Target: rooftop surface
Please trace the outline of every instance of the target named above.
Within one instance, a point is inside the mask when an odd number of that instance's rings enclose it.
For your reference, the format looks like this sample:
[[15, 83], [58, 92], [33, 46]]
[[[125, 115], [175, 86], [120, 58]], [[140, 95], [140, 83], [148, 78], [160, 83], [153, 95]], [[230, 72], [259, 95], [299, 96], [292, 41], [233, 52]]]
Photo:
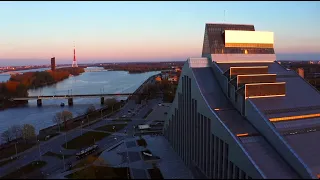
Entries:
[[[222, 90], [210, 66], [202, 68], [191, 68], [200, 90], [211, 109], [215, 112], [221, 120], [230, 130], [234, 135], [246, 133], [250, 136], [239, 137], [241, 143], [258, 166], [265, 174], [269, 178], [299, 178], [298, 174], [287, 164], [275, 150], [259, 133], [233, 106]], [[267, 118], [272, 118], [294, 116], [309, 114], [315, 114], [320, 113], [320, 99], [319, 92], [309, 84], [295, 72], [284, 68], [279, 64], [275, 62], [273, 63], [223, 63], [215, 64], [219, 69], [221, 73], [224, 72], [228, 73], [229, 67], [268, 66], [268, 73], [272, 73], [277, 74], [277, 82], [286, 82], [286, 96], [282, 97], [262, 98], [257, 98], [249, 99], [264, 115]], [[320, 166], [318, 166], [320, 159], [316, 154], [320, 149], [316, 142], [320, 137], [320, 117], [315, 118], [309, 118], [286, 121], [274, 122], [275, 126], [289, 144], [297, 153], [308, 166], [312, 169], [313, 173], [320, 172]], [[249, 135], [254, 133], [254, 137]]]
[[[213, 110], [217, 108], [222, 109], [215, 112], [219, 117], [230, 130], [234, 135], [246, 133], [250, 134], [252, 133], [259, 134], [255, 128], [233, 107], [227, 98], [222, 91], [210, 67], [203, 68], [193, 68], [192, 71], [199, 86], [201, 92], [211, 108]], [[254, 140], [253, 142], [242, 140], [242, 136], [240, 139], [245, 148], [249, 154], [257, 164], [259, 168], [261, 168], [268, 178], [273, 178], [277, 177], [286, 178], [298, 178], [297, 174], [290, 168], [286, 162], [282, 160], [280, 155], [275, 151], [271, 145], [260, 136], [249, 136], [243, 138], [258, 138], [258, 141]], [[208, 81], [213, 83], [207, 83]]]
[[243, 143], [244, 148], [246, 149], [255, 162], [259, 168], [263, 171], [267, 178], [274, 179], [272, 178], [289, 179], [298, 179], [299, 177], [291, 168], [281, 157], [274, 149], [273, 147], [269, 145], [267, 141], [261, 136], [257, 136], [253, 137], [244, 137], [240, 138]]
[[[180, 158], [174, 151], [171, 147], [167, 140], [162, 136], [154, 136], [147, 135], [143, 136], [147, 143], [147, 148], [138, 145], [135, 141], [139, 139], [138, 137], [126, 138], [123, 143], [116, 148], [109, 151], [105, 151], [101, 154], [99, 158], [100, 160], [95, 162], [95, 164], [100, 165], [106, 165], [114, 167], [130, 167], [131, 176], [135, 179], [150, 179], [150, 176], [147, 170], [152, 168], [152, 164], [148, 162], [143, 160], [141, 152], [147, 149], [151, 151], [153, 155], [160, 157], [160, 160], [156, 163], [162, 174], [164, 179], [191, 179], [193, 178], [192, 174]], [[126, 157], [128, 152], [128, 158]]]
[[315, 131], [317, 132], [314, 132], [299, 134], [287, 136], [284, 137], [289, 144], [308, 166], [312, 171], [313, 175], [316, 176], [320, 171], [320, 163], [319, 165], [320, 160], [319, 151], [320, 151], [320, 147], [318, 144], [320, 137], [320, 131]]

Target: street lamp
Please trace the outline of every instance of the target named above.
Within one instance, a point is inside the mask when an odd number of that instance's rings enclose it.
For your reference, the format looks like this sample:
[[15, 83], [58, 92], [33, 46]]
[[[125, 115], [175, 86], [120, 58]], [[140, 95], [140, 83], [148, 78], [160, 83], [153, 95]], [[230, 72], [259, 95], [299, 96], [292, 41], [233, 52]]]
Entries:
[[17, 159], [17, 142], [18, 144], [17, 140], [15, 144], [16, 157]]
[[65, 167], [65, 162], [64, 155], [60, 149], [60, 153], [62, 154], [63, 158], [64, 172], [66, 168]]
[[67, 132], [65, 132], [65, 139], [66, 149], [67, 147], [67, 137], [66, 136]]
[[57, 122], [59, 129], [59, 134], [61, 132], [60, 129], [60, 123], [61, 125], [60, 121], [60, 119], [58, 123]]
[[81, 121], [81, 137], [83, 134], [82, 126], [84, 121]]
[[39, 150], [39, 158], [41, 162], [41, 157], [40, 144], [40, 140], [37, 140], [39, 144], [38, 146]]
[[[116, 133], [115, 128], [115, 126], [113, 126], [114, 133]], [[114, 139], [116, 140], [116, 138], [117, 140], [116, 135]]]

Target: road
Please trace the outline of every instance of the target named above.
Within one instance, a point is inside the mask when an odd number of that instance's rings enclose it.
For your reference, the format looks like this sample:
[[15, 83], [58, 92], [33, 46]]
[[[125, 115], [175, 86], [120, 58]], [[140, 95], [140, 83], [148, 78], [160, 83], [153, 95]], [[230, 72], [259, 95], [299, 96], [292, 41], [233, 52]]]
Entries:
[[[53, 173], [58, 173], [64, 170], [64, 165], [63, 160], [56, 158], [45, 156], [41, 156], [49, 151], [60, 154], [69, 155], [73, 155], [80, 150], [71, 150], [62, 148], [63, 144], [81, 135], [81, 128], [77, 128], [68, 132], [55, 137], [45, 142], [40, 142], [40, 146], [35, 147], [28, 150], [19, 154], [20, 158], [19, 159], [0, 167], [0, 177], [10, 173], [36, 160], [45, 160], [48, 164], [41, 169], [44, 174], [49, 175]], [[109, 118], [97, 122], [97, 123], [87, 126], [86, 129], [94, 129], [107, 124], [115, 124], [115, 121], [112, 121], [112, 118], [117, 118], [126, 115], [129, 117], [128, 111], [133, 109], [136, 113], [132, 121], [127, 123], [128, 125], [117, 133], [122, 133], [126, 131], [129, 135], [131, 130], [133, 133], [133, 126], [140, 124], [147, 123], [143, 118], [148, 111], [161, 102], [161, 99], [153, 99], [148, 102], [145, 106], [136, 105], [134, 101], [129, 101], [121, 110]], [[96, 142], [102, 150], [106, 149], [111, 146], [126, 138], [125, 136], [116, 136], [117, 132], [113, 135], [111, 135], [101, 140]], [[65, 164], [69, 163], [76, 164], [77, 162], [75, 156], [65, 159]]]

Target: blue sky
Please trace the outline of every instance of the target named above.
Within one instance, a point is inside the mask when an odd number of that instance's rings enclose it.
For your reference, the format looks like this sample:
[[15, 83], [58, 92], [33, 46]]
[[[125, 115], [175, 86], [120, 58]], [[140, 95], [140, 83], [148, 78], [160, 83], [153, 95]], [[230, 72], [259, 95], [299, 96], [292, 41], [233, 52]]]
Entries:
[[[91, 1], [85, 2], [57, 2], [29, 2], [0, 2], [0, 20], [1, 24], [0, 33], [0, 65], [21, 64], [48, 64], [51, 56], [55, 56], [58, 63], [71, 63], [73, 56], [73, 40], [76, 44], [78, 62], [129, 61], [153, 61], [184, 60], [190, 57], [199, 57], [201, 53], [205, 23], [212, 22], [217, 23], [221, 22], [251, 24], [255, 25], [256, 30], [275, 32], [275, 51], [280, 59], [290, 59], [305, 60], [320, 59], [320, 25], [319, 21], [320, 13], [320, 2], [313, 1], [273, 2], [235, 2], [230, 1], [224, 2], [213, 1], [195, 2], [114, 2], [95, 2]], [[224, 18], [224, 10], [226, 10], [226, 15]]]

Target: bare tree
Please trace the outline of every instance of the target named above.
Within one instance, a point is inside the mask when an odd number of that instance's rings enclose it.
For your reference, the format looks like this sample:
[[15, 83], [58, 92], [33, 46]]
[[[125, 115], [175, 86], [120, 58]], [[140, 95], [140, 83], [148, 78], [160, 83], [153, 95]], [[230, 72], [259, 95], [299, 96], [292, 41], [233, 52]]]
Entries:
[[13, 135], [9, 130], [5, 130], [7, 131], [4, 131], [1, 135], [3, 139], [7, 142], [10, 142], [13, 136]]
[[53, 123], [57, 124], [59, 128], [59, 133], [60, 131], [60, 126], [62, 122], [61, 113], [62, 112], [60, 112], [56, 113], [56, 114], [53, 118], [53, 120], [52, 118]]
[[66, 124], [69, 119], [72, 119], [73, 115], [72, 112], [64, 110], [64, 111], [56, 113], [56, 114], [53, 118], [53, 122], [57, 124], [58, 124], [58, 125], [60, 129], [60, 123], [61, 125], [64, 121], [65, 127], [66, 129]]
[[13, 125], [9, 128], [9, 132], [10, 130], [11, 132], [15, 137], [15, 139], [17, 139], [21, 137], [22, 137], [22, 126], [20, 125]]
[[89, 114], [95, 111], [96, 109], [94, 105], [91, 105], [87, 108], [86, 113], [87, 114]]
[[108, 98], [110, 99], [106, 99], [104, 103], [108, 108], [111, 107], [112, 108], [112, 112], [113, 110], [114, 105], [118, 103], [118, 101], [114, 98]]
[[22, 130], [23, 138], [25, 139], [26, 143], [27, 141], [32, 139], [36, 137], [35, 129], [32, 125], [28, 124], [24, 124]]

